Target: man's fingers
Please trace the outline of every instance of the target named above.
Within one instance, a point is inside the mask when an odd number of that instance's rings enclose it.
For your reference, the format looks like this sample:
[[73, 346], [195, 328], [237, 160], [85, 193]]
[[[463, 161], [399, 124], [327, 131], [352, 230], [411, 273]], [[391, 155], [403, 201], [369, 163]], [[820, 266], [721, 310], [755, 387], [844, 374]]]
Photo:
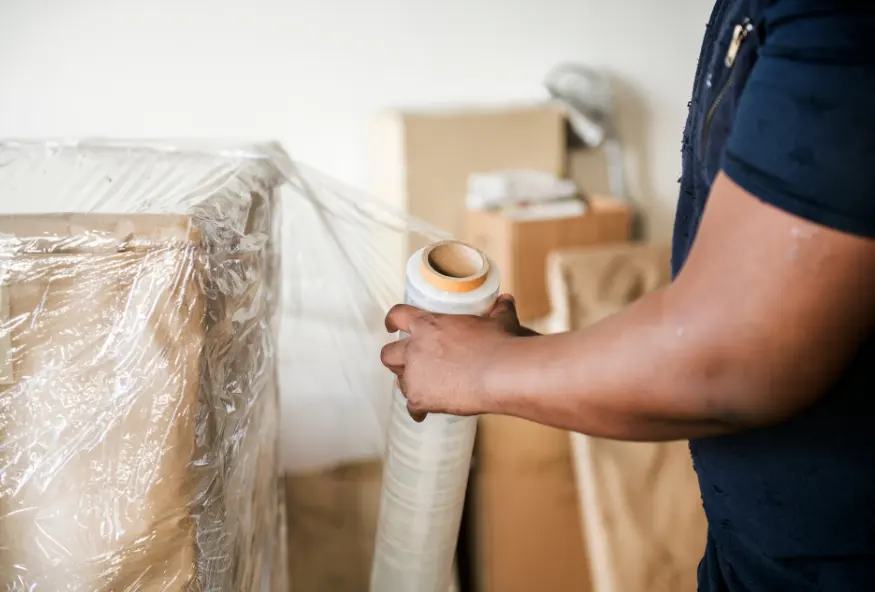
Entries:
[[427, 413], [421, 412], [417, 412], [412, 410], [408, 404], [408, 412], [413, 420], [418, 423], [420, 423], [426, 419]]
[[[422, 412], [414, 411], [408, 402], [407, 407], [408, 412], [412, 419], [418, 423], [421, 423], [426, 417], [428, 413]], [[399, 375], [396, 379], [396, 385], [402, 394], [407, 397], [406, 387], [403, 376]]]
[[402, 374], [405, 365], [407, 340], [398, 340], [384, 346], [381, 351], [381, 363], [397, 375]]
[[[405, 333], [412, 334], [412, 324], [427, 318], [432, 314], [409, 305], [400, 304], [393, 307], [386, 316], [385, 325], [388, 332], [393, 333], [400, 331]], [[381, 352], [381, 362], [397, 375], [396, 384], [403, 395], [407, 396], [405, 383], [403, 377], [406, 360], [406, 350], [408, 343], [407, 339], [403, 339], [384, 346]], [[422, 422], [426, 417], [427, 413], [413, 411], [408, 403], [407, 409], [412, 419], [417, 422]]]
[[404, 304], [399, 304], [392, 307], [385, 318], [385, 325], [388, 332], [393, 333], [400, 331], [407, 333], [411, 333], [410, 328], [411, 323], [430, 314], [412, 306]]

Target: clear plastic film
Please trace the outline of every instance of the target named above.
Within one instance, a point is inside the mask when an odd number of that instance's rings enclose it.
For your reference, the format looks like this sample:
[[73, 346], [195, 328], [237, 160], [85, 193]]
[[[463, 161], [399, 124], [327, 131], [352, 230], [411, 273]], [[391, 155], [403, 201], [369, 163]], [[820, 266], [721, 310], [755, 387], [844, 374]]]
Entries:
[[[291, 161], [278, 146], [93, 141], [64, 143], [0, 141], [0, 589], [19, 591], [154, 590], [252, 591], [286, 589], [278, 470], [282, 465], [319, 467], [338, 462], [383, 448], [389, 377], [380, 371], [378, 353], [386, 332], [377, 330], [386, 308], [398, 298], [401, 273], [384, 246], [408, 232], [439, 235]], [[356, 422], [334, 412], [352, 399], [362, 410]]]
[[390, 210], [383, 203], [300, 164], [288, 172], [290, 197], [283, 200], [284, 240], [284, 306], [278, 360], [283, 407], [282, 434], [283, 468], [289, 472], [310, 472], [353, 461], [378, 459], [383, 456], [390, 410], [391, 376], [378, 360], [381, 347], [391, 339], [384, 327], [385, 312], [404, 297], [404, 273], [408, 240], [427, 242], [447, 237], [446, 233]]
[[[393, 393], [388, 443], [384, 465], [379, 518], [370, 588], [372, 592], [448, 592], [453, 581], [453, 565], [464, 503], [478, 418], [430, 414], [421, 422], [414, 421], [407, 410], [405, 398], [396, 386]], [[405, 302], [419, 308], [437, 313], [483, 315], [492, 307], [498, 295], [500, 280], [499, 272], [485, 255], [472, 247], [456, 241], [442, 241], [415, 253], [407, 262]]]

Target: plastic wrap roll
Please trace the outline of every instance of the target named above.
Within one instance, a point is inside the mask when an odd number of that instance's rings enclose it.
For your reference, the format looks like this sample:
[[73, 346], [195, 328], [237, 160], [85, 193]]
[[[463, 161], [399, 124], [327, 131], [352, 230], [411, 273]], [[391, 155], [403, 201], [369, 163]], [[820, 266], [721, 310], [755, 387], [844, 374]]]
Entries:
[[[423, 422], [417, 423], [409, 416], [404, 396], [396, 387], [393, 396], [382, 488], [379, 519], [371, 581], [371, 592], [447, 592], [452, 582], [452, 569], [465, 495], [477, 422], [476, 417], [461, 417], [430, 413]], [[484, 254], [473, 247], [457, 241], [443, 241], [417, 251], [407, 263], [405, 302], [428, 311], [449, 314], [486, 314], [497, 298], [500, 280], [498, 271]]]

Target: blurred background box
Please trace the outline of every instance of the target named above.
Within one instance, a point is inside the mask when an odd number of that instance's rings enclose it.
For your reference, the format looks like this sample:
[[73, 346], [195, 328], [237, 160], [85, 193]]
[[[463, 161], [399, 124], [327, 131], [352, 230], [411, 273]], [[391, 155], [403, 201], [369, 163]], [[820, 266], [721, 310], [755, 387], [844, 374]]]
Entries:
[[374, 547], [381, 482], [382, 467], [379, 461], [345, 464], [329, 470], [305, 472], [285, 477], [286, 506], [295, 510], [288, 515], [288, 562], [292, 589], [307, 592], [331, 591], [348, 592], [367, 590]]
[[[325, 470], [301, 472], [285, 477], [285, 506], [294, 510], [288, 514], [288, 557], [290, 589], [295, 592], [363, 592], [369, 589], [370, 574], [374, 551], [381, 490], [382, 466], [381, 461], [361, 461], [347, 463]], [[460, 592], [459, 584], [455, 582], [449, 592]]]
[[514, 294], [520, 319], [531, 320], [546, 316], [550, 311], [546, 282], [546, 264], [548, 253], [558, 249], [629, 241], [632, 230], [633, 210], [628, 203], [611, 197], [594, 196], [587, 199], [587, 210], [582, 214], [556, 218], [536, 219], [519, 218], [512, 214], [489, 211], [471, 211], [467, 213], [466, 236], [468, 241], [490, 254], [502, 272], [502, 290]]
[[608, 169], [608, 161], [603, 148], [572, 148], [567, 152], [566, 163], [566, 176], [576, 184], [584, 195], [610, 195], [610, 187]]
[[588, 592], [590, 579], [574, 476], [573, 465], [567, 432], [515, 418], [502, 416], [483, 416], [479, 419], [476, 458], [469, 491], [476, 588], [478, 592], [527, 592], [539, 590], [554, 592]]
[[[424, 220], [458, 237], [464, 236], [466, 192], [469, 174], [487, 171], [511, 169], [531, 169], [563, 176], [566, 164], [566, 122], [563, 108], [551, 105], [521, 105], [521, 106], [395, 111], [384, 113], [377, 117], [372, 130], [371, 159], [372, 186], [375, 194], [395, 208]], [[400, 269], [409, 255], [424, 244], [400, 238], [396, 244], [386, 246], [386, 255], [395, 258]]]

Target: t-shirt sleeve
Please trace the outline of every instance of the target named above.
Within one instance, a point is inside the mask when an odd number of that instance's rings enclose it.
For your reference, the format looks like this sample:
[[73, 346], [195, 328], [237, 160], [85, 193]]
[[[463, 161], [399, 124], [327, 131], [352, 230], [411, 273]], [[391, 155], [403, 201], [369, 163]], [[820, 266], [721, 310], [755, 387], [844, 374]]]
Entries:
[[870, 9], [842, 9], [842, 2], [778, 0], [765, 12], [764, 40], [742, 96], [722, 161], [723, 171], [738, 185], [765, 202], [810, 221], [849, 233], [875, 238], [875, 13]]

